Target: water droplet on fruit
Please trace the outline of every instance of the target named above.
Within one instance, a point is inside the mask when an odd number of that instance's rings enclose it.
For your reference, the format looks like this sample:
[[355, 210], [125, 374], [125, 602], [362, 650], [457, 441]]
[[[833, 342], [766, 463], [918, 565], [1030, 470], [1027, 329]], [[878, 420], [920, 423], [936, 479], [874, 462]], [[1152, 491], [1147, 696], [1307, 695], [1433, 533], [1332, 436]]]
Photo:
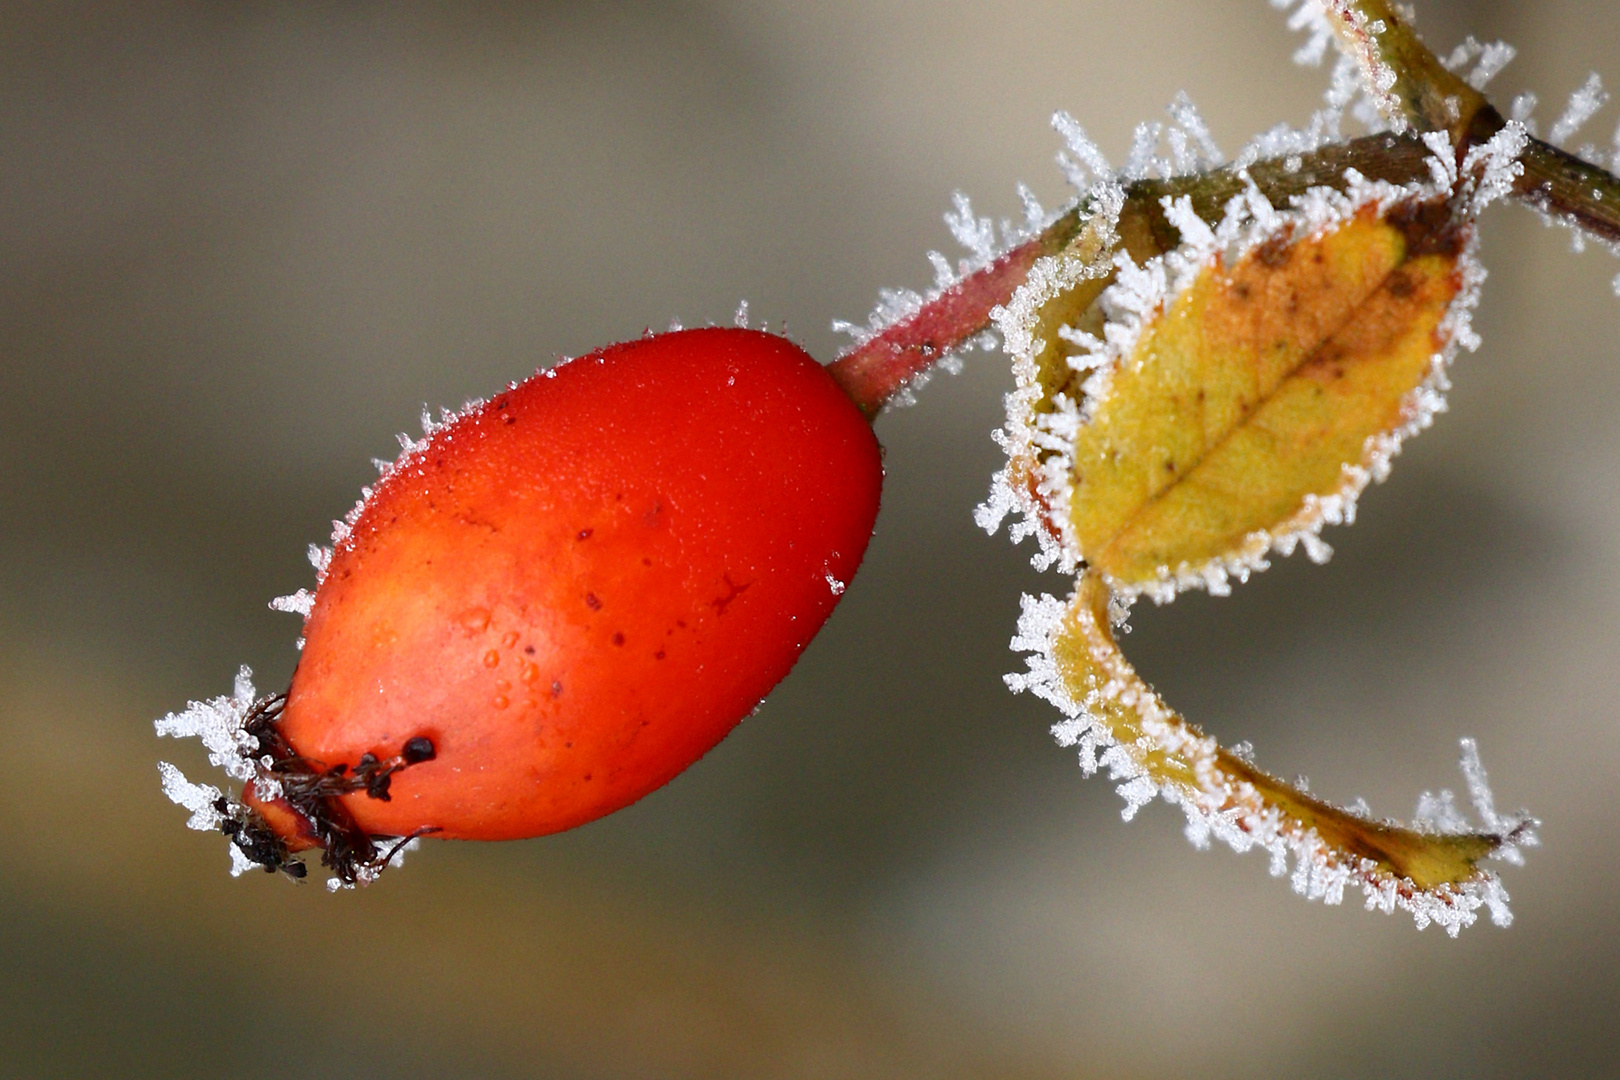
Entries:
[[471, 634], [481, 633], [487, 628], [491, 618], [491, 613], [487, 608], [475, 607], [466, 610], [458, 616], [456, 621], [467, 631]]
[[530, 663], [524, 663], [520, 670], [520, 677], [521, 681], [527, 684], [531, 684], [538, 680], [539, 674], [537, 665]]
[[483, 661], [486, 667], [495, 668], [500, 662], [500, 656], [499, 651], [491, 648], [484, 656]]
[[503, 695], [496, 695], [491, 700], [491, 706], [498, 710], [503, 710], [507, 708], [510, 703], [508, 698]]
[[511, 648], [516, 645], [519, 638], [518, 632], [514, 631], [510, 631], [502, 636], [502, 646], [506, 648]]

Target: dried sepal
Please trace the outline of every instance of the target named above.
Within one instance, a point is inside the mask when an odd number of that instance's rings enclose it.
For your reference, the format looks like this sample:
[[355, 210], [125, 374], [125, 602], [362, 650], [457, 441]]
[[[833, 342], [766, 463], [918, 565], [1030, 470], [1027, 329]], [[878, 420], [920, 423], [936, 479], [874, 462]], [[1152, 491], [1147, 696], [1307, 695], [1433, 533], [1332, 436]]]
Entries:
[[1434, 921], [1454, 936], [1485, 905], [1498, 926], [1511, 922], [1507, 895], [1495, 873], [1479, 865], [1487, 856], [1515, 860], [1518, 847], [1536, 843], [1533, 818], [1497, 816], [1471, 745], [1465, 745], [1465, 773], [1484, 828], [1470, 829], [1443, 794], [1447, 814], [1419, 829], [1370, 818], [1313, 797], [1253, 766], [1177, 714], [1139, 677], [1115, 644], [1109, 617], [1115, 598], [1099, 575], [1086, 572], [1068, 601], [1026, 596], [1014, 649], [1026, 653], [1026, 672], [1006, 677], [1013, 691], [1030, 691], [1054, 704], [1066, 717], [1052, 728], [1060, 744], [1076, 747], [1085, 773], [1106, 767], [1126, 801], [1125, 819], [1158, 796], [1183, 809], [1188, 836], [1199, 848], [1216, 838], [1241, 853], [1256, 848], [1269, 852], [1273, 876], [1289, 874], [1296, 893], [1336, 905], [1350, 885], [1362, 889], [1368, 909], [1408, 910], [1421, 928]]

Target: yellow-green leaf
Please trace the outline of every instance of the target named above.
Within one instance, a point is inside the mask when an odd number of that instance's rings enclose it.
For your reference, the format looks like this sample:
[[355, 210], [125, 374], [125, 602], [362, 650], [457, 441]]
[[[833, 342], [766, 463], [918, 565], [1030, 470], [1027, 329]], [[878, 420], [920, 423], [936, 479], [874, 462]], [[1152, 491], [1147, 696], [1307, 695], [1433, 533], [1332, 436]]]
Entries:
[[1033, 677], [1014, 684], [1052, 697], [1074, 717], [1058, 734], [1071, 744], [1089, 742], [1092, 756], [1099, 750], [1134, 806], [1158, 794], [1183, 807], [1195, 831], [1220, 838], [1242, 850], [1255, 846], [1270, 851], [1279, 870], [1286, 856], [1294, 857], [1297, 890], [1336, 902], [1347, 885], [1359, 886], [1378, 903], [1410, 909], [1423, 921], [1440, 921], [1451, 931], [1472, 921], [1475, 908], [1501, 900], [1495, 877], [1477, 864], [1504, 844], [1520, 842], [1529, 826], [1514, 819], [1503, 834], [1425, 832], [1363, 817], [1306, 794], [1226, 750], [1170, 708], [1136, 673], [1115, 644], [1109, 621], [1110, 590], [1097, 572], [1085, 571], [1062, 614], [1046, 627], [1021, 626], [1021, 641], [1039, 655], [1031, 670], [1048, 672], [1056, 685], [1041, 688]]
[[1132, 349], [1115, 365], [1103, 400], [1094, 403], [1071, 448], [1071, 528], [1081, 558], [1127, 588], [1148, 586], [1174, 575], [1198, 574], [1204, 564], [1262, 555], [1275, 537], [1299, 527], [1312, 502], [1340, 493], [1377, 454], [1376, 437], [1396, 431], [1411, 418], [1411, 401], [1444, 346], [1440, 328], [1459, 287], [1456, 242], [1436, 244], [1432, 233], [1364, 211], [1325, 234], [1291, 243], [1286, 234], [1271, 238], [1227, 269], [1217, 259], [1142, 329]]

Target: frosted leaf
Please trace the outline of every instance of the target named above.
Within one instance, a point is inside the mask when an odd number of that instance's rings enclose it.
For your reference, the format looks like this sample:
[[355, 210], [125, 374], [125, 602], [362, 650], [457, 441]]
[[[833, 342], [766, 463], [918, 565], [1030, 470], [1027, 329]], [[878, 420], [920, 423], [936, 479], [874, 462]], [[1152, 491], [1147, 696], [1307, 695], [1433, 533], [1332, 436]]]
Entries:
[[1609, 99], [1609, 94], [1603, 89], [1601, 77], [1593, 72], [1583, 85], [1572, 96], [1564, 112], [1551, 128], [1547, 141], [1556, 146], [1562, 147]]
[[[1076, 300], [1104, 268], [1099, 262], [1074, 259], [1039, 263], [1026, 283], [996, 315], [1019, 387], [1008, 399], [1008, 422], [996, 439], [1010, 457], [975, 519], [992, 532], [1009, 513], [1021, 512], [1025, 518], [1009, 533], [1015, 540], [1033, 534], [1041, 542], [1035, 565], [1073, 567], [1092, 557], [1077, 545], [1065, 509], [1073, 505], [1069, 440], [1112, 404], [1119, 378], [1138, 376], [1160, 346], [1138, 347], [1148, 329], [1162, 323], [1196, 281], [1214, 273], [1215, 266], [1236, 267], [1265, 244], [1315, 242], [1359, 215], [1385, 216], [1401, 203], [1421, 204], [1449, 197], [1464, 180], [1442, 134], [1433, 140], [1432, 183], [1400, 187], [1347, 174], [1348, 192], [1314, 187], [1284, 209], [1275, 208], [1252, 182], [1231, 201], [1215, 227], [1198, 217], [1189, 198], [1160, 200], [1165, 218], [1181, 234], [1181, 246], [1139, 265], [1121, 252], [1113, 257], [1113, 278], [1091, 304], [1103, 316], [1099, 324], [1076, 329]], [[1440, 353], [1412, 355], [1414, 385], [1401, 400], [1398, 422], [1368, 436], [1359, 453], [1345, 452], [1335, 486], [1305, 495], [1295, 516], [1257, 529], [1217, 558], [1203, 557], [1182, 565], [1172, 557], [1152, 580], [1110, 579], [1115, 589], [1140, 590], [1161, 603], [1183, 588], [1201, 588], [1218, 595], [1267, 565], [1270, 550], [1285, 554], [1301, 546], [1312, 559], [1324, 561], [1332, 550], [1319, 536], [1322, 526], [1353, 521], [1356, 498], [1367, 483], [1384, 478], [1404, 439], [1425, 428], [1444, 407], [1445, 369], [1455, 349], [1477, 345], [1469, 320], [1484, 273], [1473, 256], [1472, 230], [1462, 229], [1454, 279], [1462, 288], [1436, 292], [1435, 338], [1445, 345]], [[1524, 129], [1512, 125], [1471, 157], [1462, 203], [1470, 211], [1500, 196], [1510, 182]], [[1045, 324], [1047, 306], [1069, 313], [1056, 325]], [[1052, 365], [1059, 362], [1074, 376], [1067, 387]]]
[[[1010, 690], [1032, 693], [1054, 704], [1064, 716], [1051, 730], [1060, 745], [1077, 749], [1084, 774], [1106, 766], [1124, 801], [1122, 816], [1128, 821], [1157, 796], [1183, 809], [1188, 840], [1199, 848], [1217, 839], [1240, 853], [1258, 848], [1269, 853], [1272, 876], [1289, 876], [1292, 890], [1308, 899], [1337, 905], [1350, 885], [1362, 889], [1368, 910], [1408, 910], [1419, 928], [1438, 923], [1452, 936], [1477, 920], [1477, 909], [1487, 907], [1498, 926], [1512, 919], [1497, 875], [1476, 865], [1488, 854], [1512, 858], [1517, 847], [1534, 842], [1530, 818], [1497, 818], [1487, 793], [1474, 797], [1487, 831], [1471, 833], [1449, 797], [1424, 796], [1446, 827], [1420, 832], [1373, 820], [1364, 801], [1347, 811], [1292, 789], [1250, 765], [1244, 755], [1226, 752], [1169, 708], [1120, 655], [1108, 628], [1109, 593], [1097, 576], [1085, 574], [1067, 604], [1048, 595], [1024, 598], [1013, 649], [1023, 654], [1026, 671], [1005, 677]], [[1465, 742], [1463, 768], [1471, 790], [1486, 790], [1471, 742]]]

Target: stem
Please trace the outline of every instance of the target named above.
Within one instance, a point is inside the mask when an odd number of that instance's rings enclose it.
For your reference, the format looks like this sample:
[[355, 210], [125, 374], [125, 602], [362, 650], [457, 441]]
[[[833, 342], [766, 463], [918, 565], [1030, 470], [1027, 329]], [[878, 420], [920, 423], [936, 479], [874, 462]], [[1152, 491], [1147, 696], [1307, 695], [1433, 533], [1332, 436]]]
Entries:
[[[1362, 67], [1363, 82], [1398, 129], [1409, 123], [1419, 131], [1447, 131], [1454, 145], [1461, 145], [1471, 134], [1477, 113], [1490, 107], [1484, 95], [1447, 69], [1387, 0], [1333, 0], [1325, 6], [1329, 20], [1340, 37], [1345, 52], [1356, 58]], [[1380, 76], [1385, 70], [1394, 77], [1393, 84], [1385, 87]]]
[[[1332, 0], [1327, 11], [1346, 51], [1361, 61], [1366, 84], [1374, 87], [1380, 66], [1394, 74], [1394, 84], [1379, 98], [1394, 120], [1408, 122], [1421, 131], [1447, 131], [1460, 160], [1471, 147], [1487, 141], [1506, 124], [1484, 95], [1446, 69], [1387, 0]], [[1524, 170], [1511, 189], [1516, 198], [1611, 245], [1620, 244], [1620, 180], [1606, 170], [1533, 138], [1519, 160]], [[1383, 30], [1372, 31], [1381, 22]]]
[[[1035, 238], [1010, 249], [987, 266], [957, 281], [915, 311], [848, 350], [829, 365], [827, 369], [869, 419], [874, 417], [913, 381], [990, 325], [990, 312], [1009, 300], [1039, 258], [1058, 253], [1079, 235], [1092, 207], [1083, 201], [1062, 215]], [[1127, 187], [1127, 220], [1121, 223], [1128, 250], [1145, 258], [1177, 246], [1180, 236], [1165, 218], [1160, 199], [1190, 195], [1196, 212], [1213, 225], [1219, 222], [1229, 199], [1245, 190], [1251, 179], [1275, 206], [1286, 206], [1290, 198], [1316, 186], [1345, 187], [1344, 172], [1352, 167], [1367, 178], [1402, 183], [1427, 176], [1428, 149], [1414, 137], [1382, 134], [1328, 146], [1302, 158], [1298, 168], [1290, 170], [1282, 159], [1257, 162], [1244, 171], [1230, 168], [1167, 180], [1140, 180]]]
[[1620, 180], [1607, 171], [1539, 140], [1532, 140], [1519, 159], [1525, 170], [1513, 185], [1513, 195], [1528, 205], [1558, 218], [1611, 245], [1620, 245]]
[[1060, 251], [1078, 231], [1083, 214], [1078, 204], [1033, 239], [1010, 249], [983, 268], [959, 280], [917, 310], [850, 349], [828, 366], [828, 370], [869, 419], [874, 417], [908, 385], [938, 362], [988, 327], [992, 310], [1009, 300], [1039, 258]]

